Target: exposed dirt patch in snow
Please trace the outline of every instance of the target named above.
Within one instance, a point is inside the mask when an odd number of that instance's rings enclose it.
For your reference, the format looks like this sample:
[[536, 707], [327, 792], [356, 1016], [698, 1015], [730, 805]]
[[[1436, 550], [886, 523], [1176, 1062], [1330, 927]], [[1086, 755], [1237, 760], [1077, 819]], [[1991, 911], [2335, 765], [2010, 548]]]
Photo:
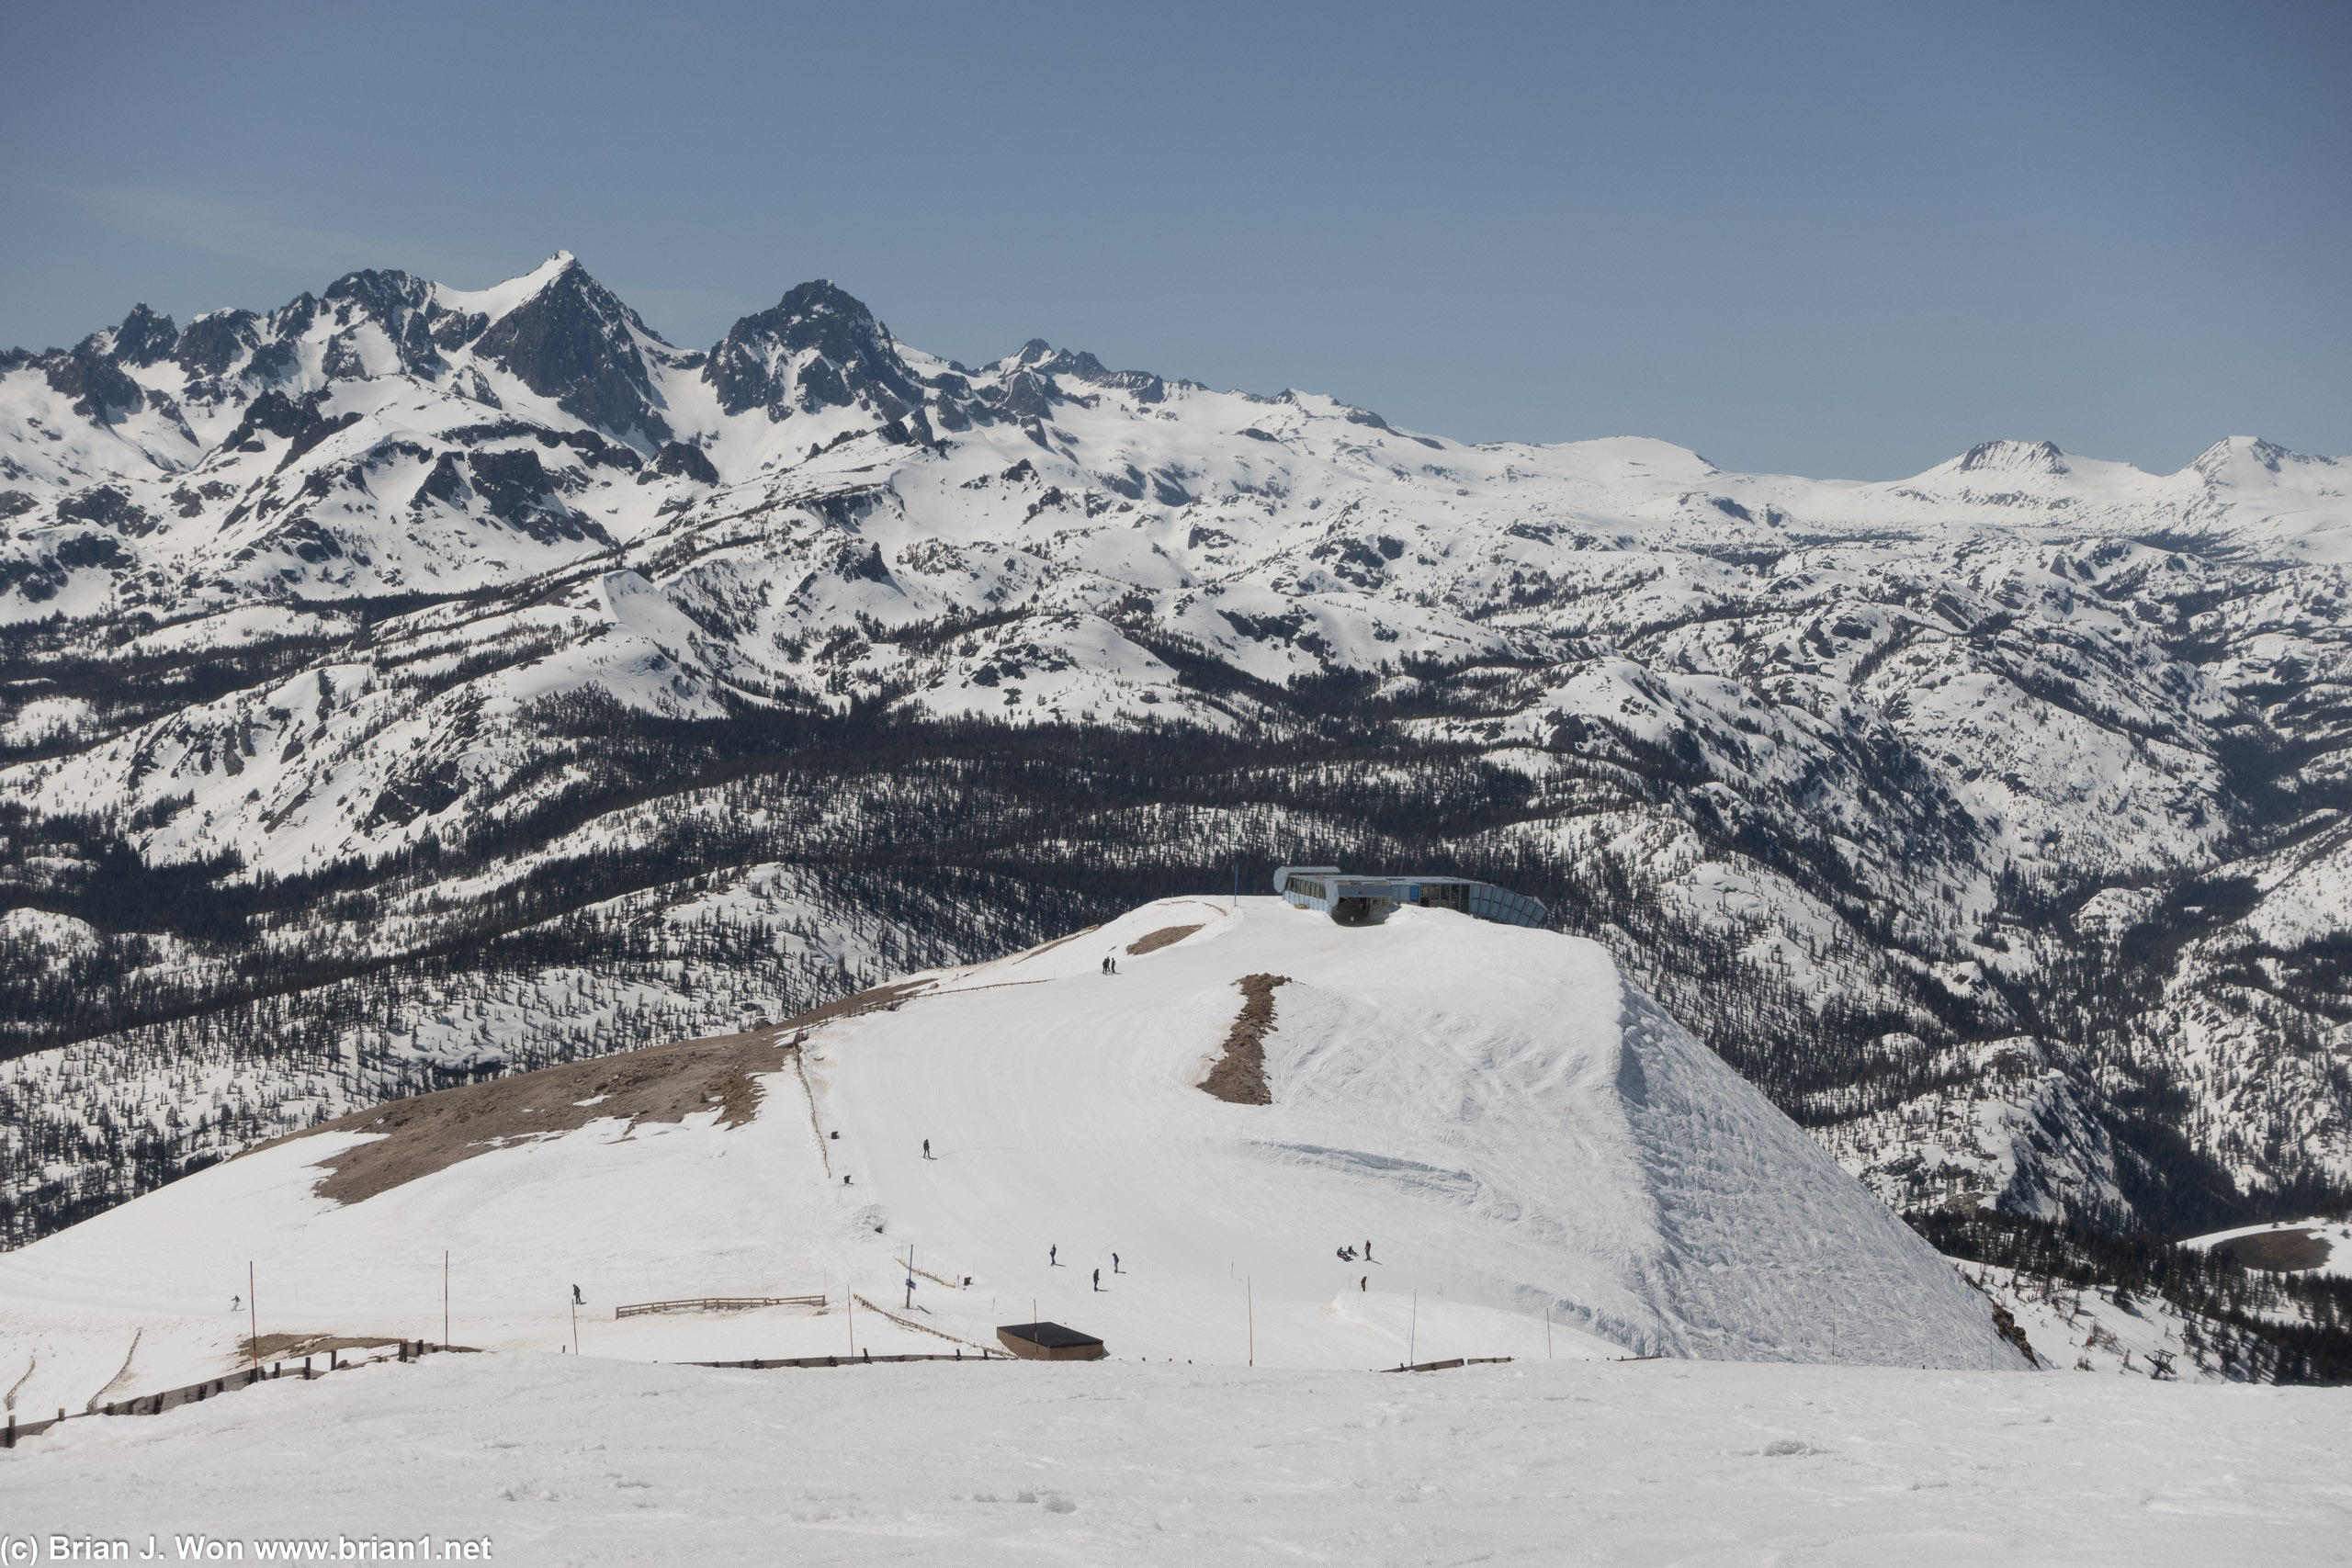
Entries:
[[316, 1193], [340, 1203], [355, 1203], [506, 1144], [580, 1129], [594, 1119], [624, 1119], [631, 1131], [642, 1123], [678, 1123], [689, 1113], [716, 1110], [721, 1125], [741, 1127], [756, 1114], [760, 1092], [754, 1077], [788, 1065], [779, 1047], [788, 1036], [817, 1023], [892, 1006], [923, 986], [918, 983], [876, 987], [808, 1011], [770, 1029], [670, 1043], [399, 1100], [322, 1123], [294, 1137], [332, 1131], [384, 1134], [323, 1159]]
[[1274, 1025], [1273, 988], [1290, 983], [1288, 976], [1260, 973], [1243, 976], [1238, 982], [1246, 999], [1242, 1010], [1227, 1036], [1223, 1055], [1199, 1087], [1214, 1097], [1233, 1103], [1263, 1105], [1272, 1103], [1265, 1077], [1262, 1038]]
[[1146, 954], [1179, 942], [1203, 929], [1203, 923], [1184, 926], [1170, 927], [1153, 931], [1128, 945], [1125, 951], [1131, 955]]
[[281, 1360], [350, 1349], [372, 1349], [394, 1345], [400, 1341], [386, 1337], [351, 1337], [317, 1333], [304, 1334], [275, 1333], [260, 1336], [257, 1343], [250, 1338], [239, 1340], [236, 1352], [237, 1361]]
[[[929, 988], [933, 981], [917, 980], [877, 987], [842, 998], [787, 1019], [773, 1029], [774, 1039], [782, 1043], [785, 1032], [797, 1032], [829, 1021], [891, 1008], [904, 1000]], [[696, 1043], [711, 1043], [720, 1040], [747, 1038], [751, 1036], [715, 1037]]]
[[2332, 1252], [2331, 1244], [2310, 1228], [2262, 1232], [2240, 1236], [2214, 1244], [2212, 1253], [2233, 1259], [2247, 1269], [2290, 1271], [2318, 1268], [2327, 1263]]

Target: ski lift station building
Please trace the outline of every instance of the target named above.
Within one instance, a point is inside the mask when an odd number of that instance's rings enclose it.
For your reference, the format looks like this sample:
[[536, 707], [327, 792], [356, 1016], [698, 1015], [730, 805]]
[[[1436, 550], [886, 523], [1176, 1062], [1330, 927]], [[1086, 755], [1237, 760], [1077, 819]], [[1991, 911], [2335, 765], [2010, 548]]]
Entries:
[[1283, 866], [1275, 872], [1274, 888], [1290, 905], [1329, 914], [1335, 922], [1348, 927], [1379, 923], [1399, 906], [1450, 908], [1493, 922], [1529, 927], [1544, 927], [1549, 915], [1544, 903], [1492, 884], [1460, 877], [1350, 874], [1331, 866]]

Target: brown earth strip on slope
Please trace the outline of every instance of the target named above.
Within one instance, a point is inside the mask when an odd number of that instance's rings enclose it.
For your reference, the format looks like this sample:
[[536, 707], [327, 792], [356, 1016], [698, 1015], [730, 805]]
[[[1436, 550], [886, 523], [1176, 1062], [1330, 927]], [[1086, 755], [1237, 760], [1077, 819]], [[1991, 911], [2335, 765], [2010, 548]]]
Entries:
[[1149, 933], [1128, 945], [1125, 952], [1131, 955], [1146, 954], [1180, 941], [1202, 929], [1204, 923], [1166, 928]]
[[2230, 1259], [2247, 1269], [2278, 1271], [2298, 1271], [2325, 1265], [2332, 1252], [2331, 1244], [2308, 1228], [2256, 1233], [2213, 1244], [2212, 1254]]
[[754, 1076], [782, 1070], [788, 1061], [779, 1051], [799, 1031], [828, 1021], [895, 1006], [929, 983], [912, 982], [856, 993], [760, 1031], [672, 1043], [401, 1100], [335, 1119], [258, 1148], [334, 1131], [386, 1134], [320, 1160], [316, 1193], [338, 1203], [352, 1204], [512, 1142], [581, 1128], [594, 1119], [627, 1118], [631, 1132], [640, 1123], [678, 1123], [691, 1112], [717, 1108], [721, 1125], [741, 1126], [753, 1118], [760, 1097]]
[[1238, 981], [1246, 1001], [1225, 1040], [1223, 1055], [1198, 1088], [1215, 1097], [1231, 1103], [1261, 1105], [1272, 1103], [1264, 1071], [1263, 1036], [1274, 1026], [1273, 988], [1290, 983], [1290, 977], [1263, 973], [1243, 976]]
[[349, 1349], [370, 1349], [397, 1345], [400, 1341], [383, 1337], [359, 1337], [324, 1334], [270, 1333], [259, 1337], [258, 1342], [250, 1337], [239, 1341], [234, 1359], [240, 1365], [264, 1360], [278, 1360]]

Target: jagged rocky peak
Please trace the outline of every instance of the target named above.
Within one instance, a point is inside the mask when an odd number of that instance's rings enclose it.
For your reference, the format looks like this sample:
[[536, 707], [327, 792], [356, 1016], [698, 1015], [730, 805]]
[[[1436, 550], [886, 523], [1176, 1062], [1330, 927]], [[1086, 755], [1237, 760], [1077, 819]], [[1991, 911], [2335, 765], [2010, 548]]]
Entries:
[[145, 406], [146, 393], [121, 367], [112, 354], [111, 333], [94, 333], [70, 351], [44, 355], [41, 361], [45, 379], [51, 389], [73, 400], [73, 412], [101, 424], [109, 423]]
[[1010, 359], [996, 366], [1010, 376], [1025, 370], [1037, 376], [1064, 377], [1091, 385], [1118, 388], [1136, 392], [1142, 402], [1157, 402], [1165, 397], [1166, 382], [1151, 372], [1133, 370], [1114, 371], [1108, 368], [1091, 352], [1056, 349], [1044, 339], [1031, 339]]
[[1984, 472], [2021, 474], [2064, 475], [2069, 471], [2062, 450], [2052, 441], [2028, 441], [2010, 439], [1979, 443], [1955, 461], [1951, 468], [1958, 473]]
[[156, 313], [142, 302], [135, 306], [112, 335], [111, 356], [119, 364], [147, 367], [172, 355], [180, 336], [172, 317]]
[[233, 309], [207, 313], [192, 321], [187, 330], [178, 333], [173, 356], [191, 380], [220, 376], [259, 346], [259, 316], [250, 310]]
[[721, 409], [731, 416], [762, 407], [775, 422], [826, 408], [865, 403], [885, 420], [898, 420], [923, 409], [924, 390], [867, 306], [828, 280], [818, 279], [793, 288], [773, 309], [740, 319], [710, 354], [702, 374], [717, 391]]
[[2338, 465], [2338, 459], [2309, 457], [2259, 437], [2235, 434], [2216, 443], [2192, 461], [2189, 467], [2211, 484], [2235, 483], [2257, 471], [2273, 477], [2280, 474], [2285, 467], [2320, 465], [2331, 468]]
[[439, 348], [456, 346], [467, 334], [456, 313], [439, 305], [432, 282], [401, 271], [362, 270], [344, 275], [326, 288], [321, 310], [334, 329], [322, 363], [330, 379], [360, 378], [391, 367], [381, 363], [373, 344], [364, 341], [370, 327], [381, 333], [403, 372], [433, 378], [449, 368]]
[[536, 394], [554, 400], [561, 410], [618, 439], [650, 453], [673, 438], [660, 395], [645, 360], [644, 344], [662, 342], [627, 305], [597, 281], [568, 252], [560, 254], [532, 276], [537, 287], [486, 325], [474, 344], [474, 352], [510, 371]]

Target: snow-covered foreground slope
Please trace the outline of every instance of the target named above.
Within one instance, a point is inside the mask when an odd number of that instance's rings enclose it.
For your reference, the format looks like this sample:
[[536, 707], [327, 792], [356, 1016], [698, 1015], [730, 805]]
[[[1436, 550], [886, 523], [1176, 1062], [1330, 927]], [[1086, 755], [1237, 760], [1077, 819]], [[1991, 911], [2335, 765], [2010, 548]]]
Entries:
[[77, 1421], [0, 1457], [8, 1533], [119, 1539], [175, 1562], [175, 1535], [253, 1543], [266, 1539], [481, 1540], [500, 1563], [1327, 1563], [1360, 1568], [1437, 1562], [1849, 1565], [2038, 1563], [2148, 1568], [2340, 1562], [2352, 1522], [2352, 1392], [2181, 1387], [2125, 1379], [1683, 1362], [1513, 1364], [1419, 1375], [1132, 1364], [917, 1366], [766, 1373], [640, 1366], [547, 1354], [435, 1359], [259, 1388], [161, 1416]]
[[[0, 1367], [20, 1370], [19, 1405], [37, 1412], [171, 1387], [233, 1368], [251, 1263], [263, 1335], [441, 1339], [445, 1250], [456, 1344], [554, 1352], [572, 1338], [571, 1286], [583, 1289], [582, 1352], [639, 1359], [718, 1359], [994, 1348], [994, 1326], [1043, 1316], [1098, 1334], [1120, 1359], [1354, 1369], [1464, 1356], [1628, 1355], [2018, 1368], [1978, 1292], [1765, 1100], [1639, 995], [1593, 943], [1416, 909], [1363, 931], [1256, 897], [1165, 900], [1014, 959], [916, 976], [882, 1009], [716, 1044], [748, 1065], [742, 1079], [659, 1077], [682, 1048], [565, 1067], [389, 1109], [400, 1116], [462, 1107], [442, 1132], [330, 1129], [262, 1148], [0, 1258]], [[1198, 1089], [1243, 1006], [1243, 976], [1283, 976], [1263, 1051], [1272, 1104], [1228, 1103]], [[612, 1317], [622, 1303], [823, 1294], [828, 1307]], [[674, 1089], [667, 1122], [648, 1102], [633, 1071]]]

